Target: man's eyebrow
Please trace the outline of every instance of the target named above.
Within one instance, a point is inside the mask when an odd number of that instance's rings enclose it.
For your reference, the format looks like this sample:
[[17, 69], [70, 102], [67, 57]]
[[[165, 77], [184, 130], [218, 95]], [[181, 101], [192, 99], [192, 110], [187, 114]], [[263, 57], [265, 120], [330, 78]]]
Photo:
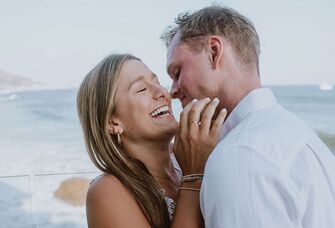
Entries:
[[151, 75], [152, 79], [158, 79], [158, 76], [156, 74], [152, 73]]
[[[132, 86], [136, 83], [140, 81], [145, 79], [145, 76], [144, 75], [140, 75], [140, 76], [130, 83], [128, 87], [128, 92]], [[156, 74], [152, 73], [151, 75], [150, 73], [151, 79], [158, 79], [158, 76]]]

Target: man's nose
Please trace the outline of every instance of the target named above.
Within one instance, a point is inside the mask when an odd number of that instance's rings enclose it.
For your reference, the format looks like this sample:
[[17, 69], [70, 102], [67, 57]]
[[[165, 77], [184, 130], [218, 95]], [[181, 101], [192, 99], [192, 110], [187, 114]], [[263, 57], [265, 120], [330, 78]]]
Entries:
[[174, 99], [178, 98], [179, 92], [179, 87], [176, 81], [173, 81], [172, 86], [170, 92], [171, 97]]

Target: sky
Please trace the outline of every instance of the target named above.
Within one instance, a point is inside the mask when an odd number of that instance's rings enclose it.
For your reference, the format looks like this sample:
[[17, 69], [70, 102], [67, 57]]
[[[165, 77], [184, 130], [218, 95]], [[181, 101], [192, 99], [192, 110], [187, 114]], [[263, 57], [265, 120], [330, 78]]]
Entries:
[[[116, 52], [128, 52], [140, 58], [154, 72], [158, 75], [162, 84], [168, 86], [171, 82], [165, 70], [166, 56], [166, 49], [159, 37], [166, 26], [171, 25], [178, 14], [185, 11], [193, 11], [209, 5], [215, 1], [199, 0], [144, 0], [138, 1], [94, 0], [0, 0], [0, 70], [10, 74], [26, 77], [56, 87], [77, 87], [88, 72], [103, 58], [109, 54]], [[235, 9], [247, 17], [254, 23], [260, 37], [261, 46], [260, 69], [263, 85], [284, 84], [315, 84], [328, 83], [335, 84], [335, 0], [252, 0], [228, 0], [215, 2]]]

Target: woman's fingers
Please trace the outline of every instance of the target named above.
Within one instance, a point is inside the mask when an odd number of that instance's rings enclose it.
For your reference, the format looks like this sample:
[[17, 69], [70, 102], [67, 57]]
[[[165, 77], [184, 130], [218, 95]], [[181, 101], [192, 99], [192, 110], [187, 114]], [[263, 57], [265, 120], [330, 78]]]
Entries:
[[211, 126], [213, 116], [219, 103], [219, 99], [218, 98], [214, 98], [207, 106], [203, 112], [201, 116], [201, 131], [206, 137], [207, 135], [208, 137]]
[[219, 133], [222, 127], [224, 121], [227, 115], [227, 111], [225, 108], [221, 110], [218, 115], [215, 121], [214, 122], [209, 134], [210, 137], [218, 136]]
[[210, 99], [208, 98], [207, 98], [199, 100], [197, 103], [195, 103], [189, 112], [188, 122], [189, 124], [189, 135], [191, 139], [197, 139], [199, 134], [199, 125], [201, 120], [201, 116], [204, 109], [210, 101]]
[[211, 101], [210, 98], [204, 98], [195, 103], [189, 112], [189, 123], [197, 122], [201, 121], [201, 116], [202, 112], [206, 106]]
[[188, 103], [180, 114], [180, 136], [183, 137], [187, 134], [188, 128], [188, 118], [189, 112], [193, 106], [197, 101], [195, 98], [193, 101]]
[[[199, 172], [203, 172], [204, 165], [209, 155], [217, 143], [218, 136], [222, 125], [226, 116], [226, 112], [219, 112], [219, 113], [215, 121], [212, 120], [215, 113], [219, 102], [217, 98], [212, 101], [208, 98], [199, 101], [195, 100], [186, 105], [180, 116], [180, 126], [175, 138], [174, 145], [174, 151], [177, 159], [180, 164], [182, 169], [185, 174]], [[199, 121], [201, 121], [201, 125], [199, 127]], [[202, 133], [206, 130], [206, 134]]]
[[201, 114], [204, 109], [209, 102], [210, 104], [210, 98], [205, 98], [198, 101], [196, 99], [186, 105], [180, 116], [180, 131], [181, 137], [185, 137], [187, 135], [192, 136], [190, 137], [195, 136], [198, 134], [199, 124], [201, 120]]

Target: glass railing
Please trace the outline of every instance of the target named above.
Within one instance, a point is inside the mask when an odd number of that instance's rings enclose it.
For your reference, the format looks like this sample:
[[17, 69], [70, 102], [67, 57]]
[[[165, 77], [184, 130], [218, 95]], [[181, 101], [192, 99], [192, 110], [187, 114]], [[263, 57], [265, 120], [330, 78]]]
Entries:
[[86, 194], [90, 181], [100, 174], [99, 172], [77, 172], [75, 173], [56, 173], [36, 174], [0, 176], [0, 227], [13, 228], [87, 228], [85, 205]]

